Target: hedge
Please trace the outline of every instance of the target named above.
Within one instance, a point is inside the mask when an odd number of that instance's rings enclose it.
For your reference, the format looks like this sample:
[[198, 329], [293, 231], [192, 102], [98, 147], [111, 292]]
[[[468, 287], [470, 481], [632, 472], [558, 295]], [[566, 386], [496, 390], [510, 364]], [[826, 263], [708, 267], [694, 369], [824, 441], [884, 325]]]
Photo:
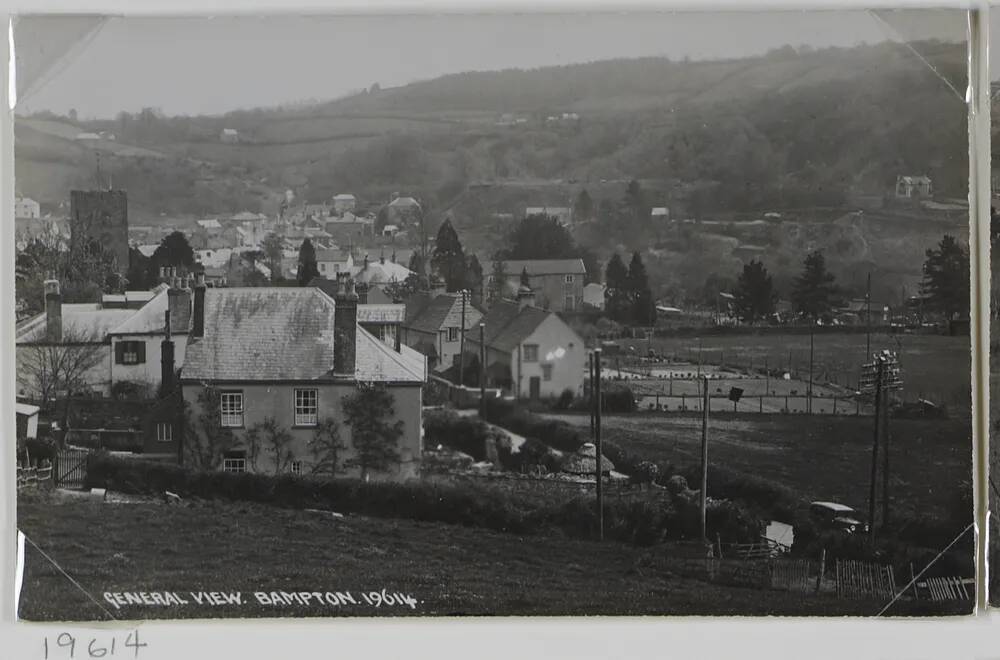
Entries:
[[[406, 482], [365, 482], [355, 479], [196, 471], [161, 462], [119, 458], [100, 453], [92, 456], [88, 464], [87, 486], [134, 494], [161, 494], [167, 490], [184, 497], [249, 501], [292, 508], [332, 509], [340, 513], [447, 523], [519, 534], [533, 534], [558, 530], [572, 537], [588, 539], [596, 537], [597, 507], [591, 494], [572, 498], [513, 492], [496, 487], [414, 480]], [[647, 546], [665, 539], [694, 539], [701, 535], [697, 504], [686, 499], [659, 492], [649, 499], [607, 497], [605, 501], [605, 538]], [[708, 512], [708, 526], [711, 537], [717, 533], [728, 542], [756, 541], [760, 522], [742, 506], [728, 502], [713, 506]]]

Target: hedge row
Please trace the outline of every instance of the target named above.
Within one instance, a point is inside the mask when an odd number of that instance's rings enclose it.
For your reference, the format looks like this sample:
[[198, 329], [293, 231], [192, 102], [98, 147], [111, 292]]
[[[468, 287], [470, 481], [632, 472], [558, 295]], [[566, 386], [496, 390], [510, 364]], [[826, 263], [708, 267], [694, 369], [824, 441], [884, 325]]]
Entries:
[[[354, 479], [306, 477], [195, 471], [171, 464], [113, 457], [96, 453], [88, 464], [87, 487], [99, 487], [130, 494], [161, 494], [167, 490], [184, 497], [249, 501], [292, 508], [330, 509], [342, 513], [437, 522], [484, 528], [506, 533], [530, 534], [559, 530], [572, 537], [588, 539], [596, 537], [597, 511], [592, 495], [567, 500], [535, 494], [515, 493], [491, 486], [423, 481], [393, 482], [364, 482]], [[605, 503], [605, 535], [608, 539], [644, 545], [667, 539], [692, 539], [701, 534], [697, 502], [658, 493], [654, 498], [644, 499], [608, 497]], [[742, 542], [756, 539], [759, 521], [743, 508], [730, 502], [709, 509], [708, 524], [711, 535], [718, 533], [725, 541]]]

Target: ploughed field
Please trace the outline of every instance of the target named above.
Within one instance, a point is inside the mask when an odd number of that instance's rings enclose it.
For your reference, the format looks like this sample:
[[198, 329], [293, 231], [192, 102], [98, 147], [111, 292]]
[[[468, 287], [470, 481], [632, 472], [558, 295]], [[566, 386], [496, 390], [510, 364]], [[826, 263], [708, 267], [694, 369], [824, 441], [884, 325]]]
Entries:
[[[709, 464], [768, 481], [791, 489], [803, 502], [833, 499], [866, 512], [869, 488], [873, 431], [873, 417], [811, 415], [735, 415], [728, 413], [709, 418]], [[892, 511], [909, 516], [945, 518], [954, 503], [960, 482], [971, 482], [972, 457], [971, 422], [968, 418], [941, 420], [891, 419], [890, 424], [890, 489]], [[645, 459], [670, 464], [679, 468], [701, 464], [701, 419], [698, 414], [684, 415], [638, 413], [627, 415], [605, 415], [602, 419], [602, 437]], [[545, 415], [589, 429], [589, 415], [582, 414]]]
[[[602, 543], [572, 540], [556, 535], [526, 537], [452, 525], [354, 516], [335, 518], [329, 515], [253, 504], [210, 502], [109, 504], [34, 495], [23, 497], [18, 509], [18, 526], [117, 619], [169, 618], [472, 615], [700, 614], [871, 615], [884, 603], [716, 585], [693, 577], [689, 560], [675, 558], [672, 545], [644, 548], [609, 542]], [[91, 620], [111, 618], [28, 545], [20, 614], [26, 620]], [[893, 614], [930, 613], [927, 603], [899, 602]], [[931, 610], [959, 613], [968, 606], [955, 604]], [[123, 604], [141, 599], [143, 591], [149, 604]], [[295, 592], [313, 593], [308, 604]]]

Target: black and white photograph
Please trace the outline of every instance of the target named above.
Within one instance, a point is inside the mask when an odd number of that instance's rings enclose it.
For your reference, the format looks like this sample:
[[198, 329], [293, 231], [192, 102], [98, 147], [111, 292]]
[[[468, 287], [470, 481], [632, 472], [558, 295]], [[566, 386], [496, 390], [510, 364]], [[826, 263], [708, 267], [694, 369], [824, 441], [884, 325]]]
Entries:
[[675, 616], [914, 617], [969, 615], [976, 600], [971, 354], [968, 11], [923, 9], [863, 11], [460, 13], [176, 17], [21, 15], [13, 23], [17, 103], [14, 109], [17, 527], [24, 559], [16, 616], [27, 621], [369, 617]]

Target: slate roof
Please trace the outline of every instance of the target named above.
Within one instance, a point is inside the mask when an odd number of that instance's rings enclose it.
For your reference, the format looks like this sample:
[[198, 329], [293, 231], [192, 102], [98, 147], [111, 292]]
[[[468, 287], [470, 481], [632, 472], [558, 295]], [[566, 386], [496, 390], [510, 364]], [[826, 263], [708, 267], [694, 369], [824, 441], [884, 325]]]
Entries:
[[388, 206], [393, 207], [400, 208], [398, 207], [420, 208], [420, 204], [412, 197], [398, 197], [390, 202]]
[[[108, 332], [117, 335], [125, 334], [138, 334], [161, 333], [165, 332], [164, 319], [164, 314], [167, 310], [169, 305], [167, 288], [163, 287], [152, 299], [140, 308], [130, 317]], [[172, 332], [179, 333], [188, 332], [188, 327], [180, 328], [174, 327], [172, 322]]]
[[[493, 303], [483, 320], [486, 325], [485, 339], [487, 346], [502, 351], [510, 351], [514, 349], [534, 332], [552, 313], [533, 306], [527, 306], [520, 310], [518, 303], [507, 301], [498, 301]], [[477, 342], [479, 334], [473, 333], [472, 341]]]
[[[424, 294], [417, 294], [407, 300], [407, 318], [405, 322], [405, 327], [416, 331], [435, 334], [444, 328], [453, 327], [461, 327], [462, 323], [461, 316], [462, 305], [460, 293], [444, 293], [432, 298]], [[465, 326], [467, 330], [477, 325], [483, 314], [468, 301], [465, 312]], [[411, 315], [411, 299], [413, 303], [413, 312]]]
[[403, 322], [405, 315], [405, 305], [401, 304], [358, 304], [357, 321], [362, 324], [385, 324], [392, 323], [399, 324]]
[[[63, 303], [62, 308], [63, 337], [75, 334], [91, 339], [96, 343], [102, 343], [109, 332], [139, 311], [135, 309], [103, 309], [98, 303], [85, 303], [67, 304]], [[46, 323], [46, 314], [42, 312], [26, 322], [18, 330], [17, 343], [32, 342], [44, 339]]]
[[[187, 380], [273, 381], [280, 380], [333, 380], [335, 301], [316, 287], [264, 287], [251, 288], [207, 289], [205, 296], [205, 336], [190, 340], [186, 349], [183, 377]], [[356, 379], [368, 381], [395, 382], [423, 382], [423, 357], [411, 350], [398, 353], [358, 326], [356, 349]]]
[[316, 251], [316, 262], [346, 262], [351, 255], [349, 250], [331, 249], [320, 249]]
[[369, 261], [366, 267], [358, 268], [355, 277], [358, 282], [370, 284], [382, 284], [392, 282], [402, 282], [413, 273], [403, 265], [387, 261], [384, 263], [377, 261]]
[[519, 276], [526, 267], [530, 276], [562, 274], [585, 274], [586, 270], [582, 259], [552, 259], [530, 260], [509, 260], [504, 262], [505, 271], [508, 276]]

